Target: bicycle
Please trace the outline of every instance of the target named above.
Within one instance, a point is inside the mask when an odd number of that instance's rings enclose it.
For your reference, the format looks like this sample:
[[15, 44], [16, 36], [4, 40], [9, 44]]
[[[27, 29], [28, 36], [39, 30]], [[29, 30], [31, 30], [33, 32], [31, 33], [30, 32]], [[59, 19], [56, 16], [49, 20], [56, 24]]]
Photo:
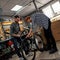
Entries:
[[[29, 49], [30, 47], [29, 52], [29, 53], [33, 54], [32, 55], [28, 57], [27, 56], [25, 53], [24, 48], [23, 50], [23, 45], [25, 42], [23, 41], [27, 39], [23, 39], [22, 36], [20, 38], [21, 42], [20, 46], [20, 50], [22, 54], [22, 56], [24, 59], [25, 60], [29, 60], [30, 57], [31, 60], [35, 60], [36, 53], [37, 49], [39, 52], [41, 47], [40, 47], [41, 44], [43, 47], [42, 38], [40, 35], [41, 34], [38, 34], [37, 32], [32, 35], [34, 36], [32, 36], [27, 40], [29, 44]], [[27, 29], [23, 31], [21, 35], [24, 35], [26, 36], [26, 34], [28, 30]], [[37, 38], [38, 36], [39, 38], [40, 39]], [[39, 40], [39, 41], [38, 42], [38, 40]], [[40, 45], [39, 45], [39, 44], [40, 44]]]

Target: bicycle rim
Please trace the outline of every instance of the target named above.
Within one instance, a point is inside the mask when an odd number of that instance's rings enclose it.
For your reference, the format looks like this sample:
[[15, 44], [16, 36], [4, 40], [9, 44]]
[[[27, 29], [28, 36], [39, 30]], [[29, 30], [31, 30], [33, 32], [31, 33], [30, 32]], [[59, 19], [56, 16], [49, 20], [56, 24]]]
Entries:
[[37, 35], [36, 35], [34, 40], [35, 42], [35, 44], [38, 50], [41, 50], [39, 49], [44, 47], [43, 46], [42, 37], [41, 37]]

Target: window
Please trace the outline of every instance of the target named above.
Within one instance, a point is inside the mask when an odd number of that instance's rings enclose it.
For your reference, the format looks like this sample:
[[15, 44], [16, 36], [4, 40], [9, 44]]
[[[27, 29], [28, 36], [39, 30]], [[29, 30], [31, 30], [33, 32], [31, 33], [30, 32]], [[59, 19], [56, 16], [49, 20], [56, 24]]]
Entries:
[[50, 6], [50, 5], [42, 9], [43, 13], [50, 18], [52, 18], [54, 15], [52, 10]]
[[56, 3], [52, 4], [52, 7], [55, 13], [59, 12], [60, 10], [60, 4], [58, 0]]

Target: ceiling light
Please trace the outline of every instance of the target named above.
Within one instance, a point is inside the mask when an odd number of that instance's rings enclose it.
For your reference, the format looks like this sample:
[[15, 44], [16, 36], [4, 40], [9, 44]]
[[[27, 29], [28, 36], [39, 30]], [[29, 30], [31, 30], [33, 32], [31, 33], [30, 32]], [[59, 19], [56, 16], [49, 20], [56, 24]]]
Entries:
[[21, 9], [22, 7], [23, 6], [16, 5], [10, 10], [13, 11], [17, 11]]

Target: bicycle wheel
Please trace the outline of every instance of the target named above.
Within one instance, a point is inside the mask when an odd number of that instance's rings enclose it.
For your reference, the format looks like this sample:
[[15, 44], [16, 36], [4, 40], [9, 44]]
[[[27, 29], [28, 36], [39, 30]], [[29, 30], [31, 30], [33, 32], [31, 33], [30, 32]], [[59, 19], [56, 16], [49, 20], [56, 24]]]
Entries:
[[[30, 40], [28, 39], [29, 46], [29, 50], [27, 55], [24, 49], [23, 47], [22, 49], [23, 45], [21, 45], [21, 50], [22, 56], [24, 59], [25, 60], [35, 60], [36, 52], [34, 47], [33, 46], [34, 42], [33, 44], [33, 40], [32, 42], [30, 38]], [[23, 44], [23, 43], [22, 42], [22, 44]], [[25, 46], [25, 48], [26, 48], [26, 47]]]
[[43, 43], [42, 38], [39, 34], [35, 34], [34, 38], [35, 44], [38, 50], [40, 50], [40, 48], [43, 48]]

